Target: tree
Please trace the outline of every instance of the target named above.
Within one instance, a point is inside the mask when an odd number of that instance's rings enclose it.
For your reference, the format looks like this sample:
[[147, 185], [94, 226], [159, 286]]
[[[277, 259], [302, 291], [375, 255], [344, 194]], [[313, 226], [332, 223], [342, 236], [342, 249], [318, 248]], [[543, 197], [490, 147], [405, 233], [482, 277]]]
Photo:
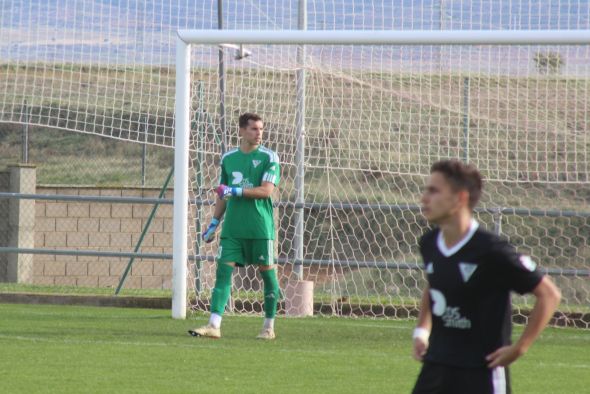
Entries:
[[557, 52], [536, 52], [533, 59], [536, 65], [537, 69], [540, 74], [548, 75], [552, 75], [559, 74], [565, 62], [561, 54]]

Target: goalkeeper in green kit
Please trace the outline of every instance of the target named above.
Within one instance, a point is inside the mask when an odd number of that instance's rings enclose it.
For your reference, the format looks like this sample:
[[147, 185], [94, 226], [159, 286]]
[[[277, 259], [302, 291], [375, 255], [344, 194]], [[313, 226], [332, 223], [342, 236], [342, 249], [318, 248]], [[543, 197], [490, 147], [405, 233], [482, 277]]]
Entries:
[[225, 152], [221, 159], [221, 168], [220, 183], [216, 190], [217, 194], [215, 209], [211, 222], [202, 235], [204, 242], [212, 242], [217, 228], [223, 215], [225, 215], [218, 251], [215, 286], [212, 293], [210, 318], [208, 324], [202, 327], [189, 330], [190, 335], [214, 338], [221, 338], [220, 327], [223, 313], [230, 296], [233, 269], [237, 265], [241, 266], [253, 264], [258, 266], [264, 285], [264, 307], [265, 317], [263, 327], [257, 338], [267, 340], [275, 339], [274, 323], [280, 291], [273, 259], [275, 231], [271, 196], [280, 179], [280, 165], [277, 153], [262, 146], [263, 123], [261, 117], [252, 113], [244, 113], [239, 119], [240, 147]]

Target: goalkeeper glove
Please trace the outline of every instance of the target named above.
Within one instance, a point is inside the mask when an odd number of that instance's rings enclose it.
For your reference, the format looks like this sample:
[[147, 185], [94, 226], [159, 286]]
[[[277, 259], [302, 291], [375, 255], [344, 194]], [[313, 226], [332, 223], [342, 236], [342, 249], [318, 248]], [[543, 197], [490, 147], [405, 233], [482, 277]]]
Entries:
[[243, 193], [243, 189], [238, 187], [230, 187], [222, 184], [217, 187], [216, 192], [220, 199], [224, 200], [229, 198], [233, 196], [240, 197], [241, 197]]
[[213, 242], [214, 238], [214, 234], [220, 222], [217, 218], [213, 217], [210, 224], [209, 225], [202, 235], [202, 239], [207, 243]]

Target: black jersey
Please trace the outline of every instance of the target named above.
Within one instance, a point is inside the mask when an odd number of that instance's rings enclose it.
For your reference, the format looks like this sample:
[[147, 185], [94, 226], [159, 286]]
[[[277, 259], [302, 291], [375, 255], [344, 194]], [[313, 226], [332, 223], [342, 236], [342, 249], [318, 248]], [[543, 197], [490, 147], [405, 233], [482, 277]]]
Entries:
[[510, 344], [511, 328], [511, 309], [510, 292], [515, 291], [521, 294], [531, 292], [544, 276], [538, 271], [534, 262], [527, 256], [518, 254], [513, 246], [493, 233], [480, 229], [476, 221], [472, 220], [470, 230], [463, 240], [450, 249], [445, 246], [441, 231], [435, 229], [425, 234], [420, 241], [420, 249], [430, 289], [430, 303], [432, 315], [432, 328], [425, 360], [446, 365], [462, 367], [481, 367], [487, 364], [485, 356], [502, 346]]

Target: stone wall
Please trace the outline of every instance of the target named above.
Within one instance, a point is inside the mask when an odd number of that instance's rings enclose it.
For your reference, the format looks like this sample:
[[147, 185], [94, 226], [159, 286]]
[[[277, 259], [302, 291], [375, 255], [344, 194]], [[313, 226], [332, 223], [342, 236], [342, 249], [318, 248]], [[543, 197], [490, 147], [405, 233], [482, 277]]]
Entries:
[[[71, 249], [132, 252], [136, 246], [153, 206], [148, 204], [133, 204], [36, 200], [35, 205], [35, 248]], [[120, 258], [89, 256], [70, 256], [34, 255], [33, 284], [99, 287], [116, 287], [129, 262], [129, 258]], [[136, 259], [125, 283], [125, 288], [171, 289], [172, 260]], [[149, 253], [172, 253], [172, 205], [160, 205], [138, 252]], [[37, 194], [46, 194], [137, 197], [158, 197], [159, 189], [67, 187], [47, 187], [37, 186]], [[173, 191], [169, 191], [165, 198], [172, 198]]]

